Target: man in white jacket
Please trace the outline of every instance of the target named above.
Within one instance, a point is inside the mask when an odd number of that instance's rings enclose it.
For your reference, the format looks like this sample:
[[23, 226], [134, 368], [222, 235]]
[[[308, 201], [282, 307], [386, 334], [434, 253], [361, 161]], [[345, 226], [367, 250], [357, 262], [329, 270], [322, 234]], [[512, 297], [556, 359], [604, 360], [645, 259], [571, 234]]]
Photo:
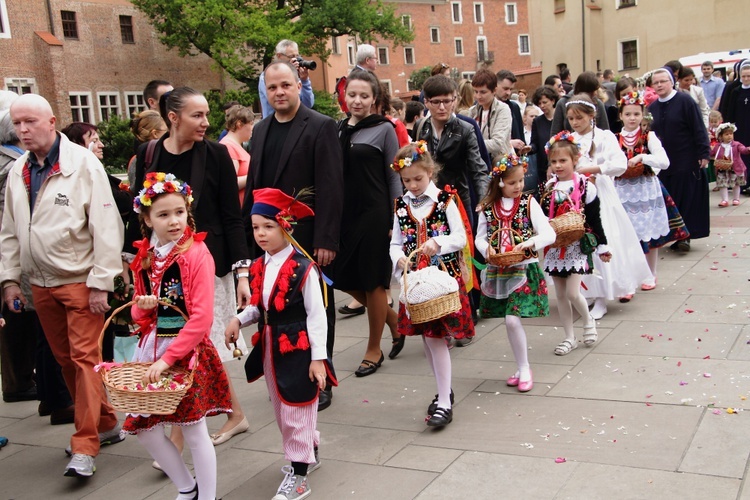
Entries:
[[22, 271], [29, 277], [35, 306], [53, 354], [61, 366], [64, 378], [75, 405], [75, 432], [71, 439], [69, 452], [72, 458], [65, 471], [66, 476], [89, 477], [95, 472], [94, 457], [98, 454], [100, 445], [121, 441], [117, 418], [106, 397], [100, 377], [93, 369], [100, 359], [99, 337], [104, 321], [103, 313], [109, 310], [106, 293], [113, 290], [114, 279], [122, 270], [120, 254], [123, 242], [123, 227], [104, 168], [92, 152], [71, 142], [55, 130], [56, 119], [48, 102], [41, 96], [29, 94], [19, 97], [9, 109], [16, 133], [27, 152], [16, 161], [8, 175], [4, 212], [0, 234], [0, 282], [3, 288], [3, 298], [9, 310], [19, 312], [26, 300], [19, 286]]

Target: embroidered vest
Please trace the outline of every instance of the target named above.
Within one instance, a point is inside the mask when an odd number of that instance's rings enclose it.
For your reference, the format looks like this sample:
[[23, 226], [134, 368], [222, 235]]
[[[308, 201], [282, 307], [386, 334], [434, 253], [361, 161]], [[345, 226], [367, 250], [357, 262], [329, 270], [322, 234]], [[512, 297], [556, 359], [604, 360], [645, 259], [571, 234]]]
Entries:
[[[177, 307], [187, 315], [187, 308], [186, 306], [179, 263], [173, 260], [161, 277], [158, 290], [152, 291], [152, 282], [146, 270], [141, 271], [147, 294], [153, 294], [158, 296], [160, 300], [171, 304]], [[157, 305], [157, 326], [156, 333], [157, 337], [176, 337], [186, 322], [179, 312], [169, 307]]]
[[[443, 235], [449, 235], [451, 231], [448, 225], [446, 210], [454, 195], [441, 189], [438, 195], [438, 202], [430, 213], [421, 223], [414, 217], [408, 204], [401, 196], [395, 200], [395, 209], [402, 235], [404, 253], [408, 256], [430, 238]], [[453, 252], [449, 254], [437, 256], [442, 260], [451, 276], [456, 277], [461, 275], [458, 252]]]
[[[549, 196], [544, 196], [542, 203], [542, 211], [551, 219], [558, 215], [568, 212], [576, 205], [576, 201], [572, 200], [574, 188], [572, 187], [567, 191], [568, 197], [563, 196], [556, 188], [556, 184], [552, 184], [545, 189], [545, 194], [553, 190], [558, 191]], [[582, 175], [579, 178], [579, 194], [580, 200], [577, 204], [582, 211], [586, 203], [587, 188], [589, 183], [586, 177]], [[550, 207], [553, 195], [555, 199], [555, 214], [550, 214]]]
[[[313, 402], [318, 394], [317, 385], [310, 381], [308, 374], [311, 361], [311, 353], [306, 324], [307, 317], [302, 290], [312, 264], [310, 260], [295, 251], [282, 266], [269, 299], [269, 306], [266, 310], [261, 299], [264, 275], [264, 256], [254, 260], [250, 268], [252, 304], [258, 306], [261, 316], [258, 324], [259, 330], [252, 338], [253, 348], [245, 364], [247, 380], [251, 382], [263, 375], [263, 361], [264, 351], [262, 331], [266, 325], [271, 327], [271, 344], [272, 362], [279, 396], [289, 405], [305, 405]], [[326, 363], [329, 377], [332, 381], [332, 385], [336, 385], [334, 372], [330, 364]]]
[[[521, 196], [519, 205], [516, 211], [511, 217], [511, 222], [510, 227], [521, 234], [522, 240], [521, 242], [529, 240], [533, 235], [533, 228], [530, 216], [530, 201], [532, 195]], [[495, 210], [495, 202], [484, 209], [484, 214], [487, 221], [487, 231], [488, 237], [491, 237], [496, 231], [502, 227], [500, 219]], [[490, 245], [497, 249], [498, 245], [498, 239], [497, 236], [490, 241]], [[533, 258], [538, 257], [537, 252], [532, 250]]]

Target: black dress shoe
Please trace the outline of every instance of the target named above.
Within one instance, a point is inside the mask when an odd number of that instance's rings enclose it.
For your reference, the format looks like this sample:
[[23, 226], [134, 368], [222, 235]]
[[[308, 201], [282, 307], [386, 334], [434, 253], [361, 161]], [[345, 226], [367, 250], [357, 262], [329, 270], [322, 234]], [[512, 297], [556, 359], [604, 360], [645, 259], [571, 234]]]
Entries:
[[318, 412], [326, 409], [331, 405], [332, 401], [332, 391], [331, 387], [327, 387], [327, 388], [320, 391], [319, 393]]
[[347, 305], [346, 305], [339, 308], [338, 311], [340, 314], [347, 315], [360, 315], [365, 313], [366, 309], [364, 305], [355, 308], [351, 308]]
[[401, 334], [400, 337], [392, 342], [392, 348], [388, 356], [390, 360], [395, 359], [402, 350], [405, 344], [405, 335]]
[[[427, 415], [433, 415], [437, 409], [438, 407], [438, 402], [439, 396], [437, 393], [428, 408]], [[450, 397], [450, 401], [453, 406], [454, 403], [454, 393], [452, 389], [451, 388]]]
[[431, 427], [444, 427], [452, 422], [452, 409], [438, 408], [430, 417], [426, 424]]
[[360, 365], [355, 372], [355, 376], [362, 377], [370, 375], [376, 372], [381, 365], [384, 360], [384, 355], [381, 350], [381, 355], [378, 362], [373, 362], [366, 359], [363, 359]]
[[10, 393], [3, 393], [3, 401], [9, 403], [25, 401], [30, 401], [37, 400], [37, 390], [35, 386], [33, 386], [25, 391]]
[[51, 414], [53, 410], [49, 403], [46, 401], [40, 401], [39, 405], [38, 406], [38, 412], [39, 416], [43, 416], [42, 417], [51, 415]]
[[66, 408], [58, 409], [53, 410], [50, 415], [50, 425], [60, 425], [74, 423], [75, 413], [75, 407], [76, 406], [72, 405]]
[[688, 239], [684, 239], [686, 240], [681, 240], [676, 242], [670, 246], [670, 249], [677, 251], [684, 252], [689, 252], [691, 247], [690, 244], [690, 240]]

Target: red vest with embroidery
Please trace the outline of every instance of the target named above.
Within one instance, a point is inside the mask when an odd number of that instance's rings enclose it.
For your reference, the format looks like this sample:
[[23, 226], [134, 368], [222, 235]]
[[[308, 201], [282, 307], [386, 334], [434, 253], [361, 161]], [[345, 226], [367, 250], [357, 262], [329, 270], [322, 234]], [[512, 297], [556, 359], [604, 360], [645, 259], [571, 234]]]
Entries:
[[[514, 241], [514, 245], [528, 240], [533, 237], [533, 228], [530, 216], [530, 202], [532, 195], [521, 196], [517, 209], [514, 213], [510, 215], [510, 227], [521, 234], [522, 241]], [[489, 238], [498, 230], [502, 227], [508, 227], [507, 223], [503, 221], [501, 223], [502, 218], [496, 211], [496, 203], [494, 203], [484, 208], [484, 214], [487, 221], [487, 233]], [[489, 242], [496, 250], [498, 246], [497, 236]], [[537, 257], [537, 252], [532, 250], [533, 257]]]

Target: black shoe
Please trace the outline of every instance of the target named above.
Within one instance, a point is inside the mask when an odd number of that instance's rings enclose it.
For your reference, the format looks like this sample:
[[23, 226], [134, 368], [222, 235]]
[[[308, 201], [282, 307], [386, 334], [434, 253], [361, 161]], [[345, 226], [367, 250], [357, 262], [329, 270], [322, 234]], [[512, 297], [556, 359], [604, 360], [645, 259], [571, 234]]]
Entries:
[[473, 342], [474, 338], [474, 336], [470, 336], [472, 337], [464, 337], [459, 339], [455, 339], [455, 345], [458, 347], [464, 347], [469, 345]]
[[401, 334], [398, 340], [394, 340], [392, 343], [392, 348], [388, 356], [391, 360], [396, 358], [403, 348], [405, 344], [405, 335]]
[[384, 355], [381, 350], [381, 355], [378, 362], [373, 362], [366, 359], [363, 359], [360, 365], [355, 372], [355, 376], [362, 377], [370, 375], [376, 372], [381, 365], [384, 360]]
[[72, 405], [66, 408], [58, 409], [53, 410], [50, 415], [50, 425], [60, 425], [74, 423], [75, 413], [75, 407], [76, 406]]
[[674, 243], [670, 248], [673, 250], [683, 252], [689, 252], [691, 247], [689, 238], [684, 240], [681, 240]]
[[[437, 403], [438, 401], [438, 395], [436, 394], [433, 400], [429, 406], [428, 407], [427, 415], [433, 415], [437, 409], [438, 407]], [[455, 404], [454, 403], [454, 393], [452, 389], [451, 388], [450, 399], [451, 405]]]
[[320, 391], [319, 393], [318, 412], [326, 409], [331, 405], [332, 401], [332, 390], [330, 386], [325, 389]]
[[37, 390], [35, 386], [32, 387], [24, 391], [12, 393], [3, 393], [3, 401], [9, 403], [25, 401], [30, 401], [37, 400]]
[[364, 305], [355, 308], [351, 308], [347, 305], [346, 305], [339, 308], [338, 311], [340, 314], [347, 315], [360, 315], [365, 313], [366, 309]]
[[39, 405], [38, 406], [38, 412], [39, 416], [43, 416], [42, 417], [51, 415], [51, 414], [53, 410], [49, 403], [46, 401], [40, 401]]
[[426, 424], [431, 427], [443, 427], [451, 423], [453, 418], [452, 413], [452, 409], [437, 408], [435, 412], [431, 415]]

